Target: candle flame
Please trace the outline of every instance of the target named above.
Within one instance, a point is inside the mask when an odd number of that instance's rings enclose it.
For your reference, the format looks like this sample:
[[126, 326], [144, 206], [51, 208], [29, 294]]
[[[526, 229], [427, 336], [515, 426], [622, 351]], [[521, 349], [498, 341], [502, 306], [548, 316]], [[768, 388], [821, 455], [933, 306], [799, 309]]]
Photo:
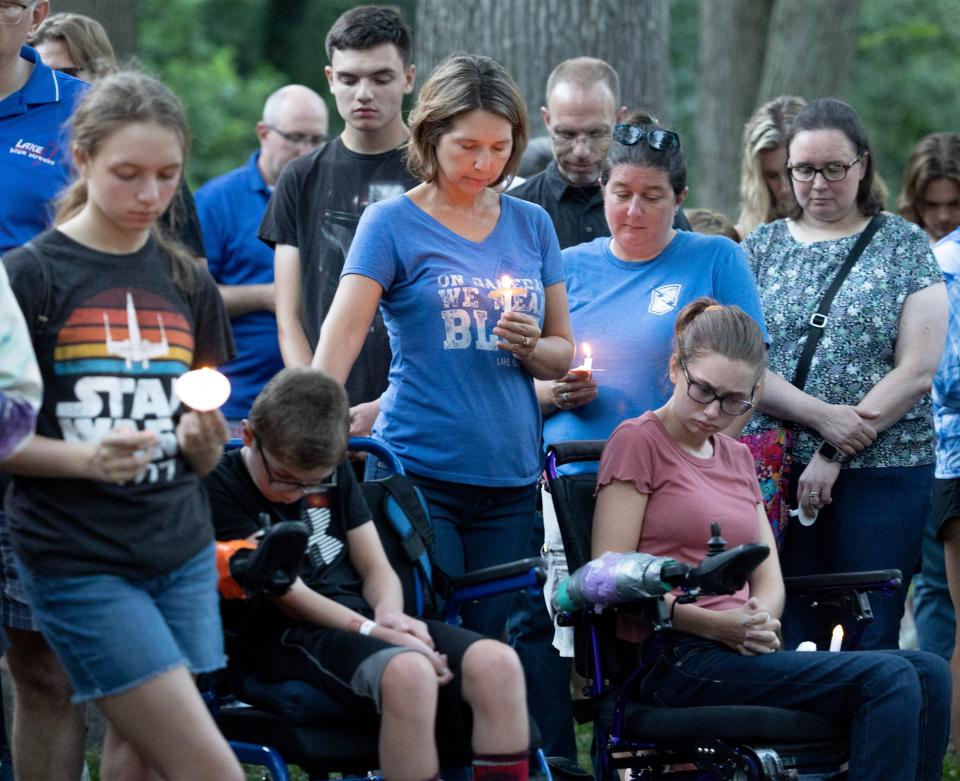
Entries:
[[511, 277], [507, 275], [502, 275], [499, 281], [500, 288], [505, 290], [509, 290], [513, 288], [513, 281]]
[[174, 387], [176, 395], [182, 403], [194, 410], [204, 412], [219, 409], [230, 396], [231, 388], [230, 383], [226, 376], [214, 369], [203, 367], [203, 368], [185, 373], [176, 380]]
[[587, 342], [582, 342], [582, 350], [584, 354], [583, 368], [588, 371], [592, 371], [592, 350], [590, 346]]
[[838, 638], [842, 639], [844, 635], [844, 631], [842, 625], [836, 625], [833, 630], [832, 635], [834, 638]]

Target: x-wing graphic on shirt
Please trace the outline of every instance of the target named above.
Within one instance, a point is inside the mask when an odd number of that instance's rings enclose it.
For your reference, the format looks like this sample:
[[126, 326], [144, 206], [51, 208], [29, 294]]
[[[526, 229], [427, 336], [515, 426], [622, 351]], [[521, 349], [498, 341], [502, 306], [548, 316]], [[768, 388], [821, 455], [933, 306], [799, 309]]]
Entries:
[[128, 369], [132, 367], [135, 362], [141, 364], [144, 369], [149, 368], [150, 359], [162, 357], [168, 353], [169, 347], [161, 314], [156, 314], [160, 335], [160, 342], [152, 342], [142, 337], [133, 300], [132, 293], [126, 292], [126, 307], [128, 339], [114, 340], [111, 334], [109, 316], [107, 312], [102, 313], [106, 337], [106, 346], [107, 354], [123, 358]]

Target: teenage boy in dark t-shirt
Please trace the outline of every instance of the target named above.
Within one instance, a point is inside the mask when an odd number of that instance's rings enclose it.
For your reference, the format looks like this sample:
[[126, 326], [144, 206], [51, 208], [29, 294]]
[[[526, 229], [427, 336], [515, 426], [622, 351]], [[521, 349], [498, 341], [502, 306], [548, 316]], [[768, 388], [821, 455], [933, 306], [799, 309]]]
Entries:
[[[325, 43], [329, 64], [324, 70], [339, 113], [346, 124], [342, 133], [313, 153], [288, 164], [279, 179], [260, 228], [259, 237], [275, 248], [276, 312], [281, 350], [285, 366], [310, 366], [321, 326], [337, 289], [340, 273], [360, 216], [368, 204], [404, 192], [419, 183], [406, 169], [400, 147], [410, 135], [401, 113], [402, 98], [413, 90], [415, 69], [411, 62], [411, 36], [397, 9], [383, 6], [360, 6], [342, 14], [329, 31]], [[377, 410], [372, 404], [386, 388], [390, 354], [387, 332], [378, 314], [346, 385], [351, 404], [362, 405], [354, 414], [366, 414], [370, 419], [354, 429], [369, 431]]]
[[380, 713], [379, 765], [391, 781], [414, 781], [439, 778], [435, 735], [446, 737], [471, 720], [475, 781], [526, 779], [529, 733], [522, 671], [515, 653], [503, 643], [436, 621], [423, 622], [404, 614], [400, 581], [389, 563], [351, 468], [344, 461], [348, 430], [348, 402], [342, 387], [326, 374], [307, 368], [288, 368], [279, 373], [260, 393], [243, 423], [243, 448], [228, 453], [205, 482], [212, 506], [217, 540], [245, 539], [261, 530], [265, 521], [300, 520], [308, 526], [310, 537], [297, 580], [288, 593], [278, 597], [228, 602], [224, 605], [224, 626], [233, 641], [230, 664], [273, 681], [296, 679], [308, 681], [343, 703], [347, 711], [364, 715], [376, 708]]

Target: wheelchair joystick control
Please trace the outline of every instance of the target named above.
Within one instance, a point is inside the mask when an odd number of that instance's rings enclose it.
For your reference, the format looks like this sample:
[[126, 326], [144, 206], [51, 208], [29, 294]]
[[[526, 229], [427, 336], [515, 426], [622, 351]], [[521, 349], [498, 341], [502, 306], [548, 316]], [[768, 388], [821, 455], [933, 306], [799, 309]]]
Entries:
[[721, 535], [721, 528], [718, 522], [711, 523], [711, 536], [708, 541], [707, 546], [707, 557], [712, 557], [718, 554], [723, 553], [726, 549], [726, 541]]

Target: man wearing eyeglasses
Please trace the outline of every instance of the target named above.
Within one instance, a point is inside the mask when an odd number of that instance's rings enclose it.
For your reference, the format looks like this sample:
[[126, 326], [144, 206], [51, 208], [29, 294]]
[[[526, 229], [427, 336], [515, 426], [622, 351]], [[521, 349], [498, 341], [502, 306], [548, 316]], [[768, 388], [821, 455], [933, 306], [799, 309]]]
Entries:
[[[541, 115], [551, 141], [553, 160], [545, 170], [510, 190], [510, 195], [539, 204], [551, 217], [562, 249], [611, 234], [605, 219], [599, 181], [601, 169], [612, 139], [613, 126], [626, 115], [627, 107], [620, 105], [620, 87], [618, 73], [605, 61], [589, 57], [578, 57], [561, 62], [550, 74], [546, 88], [546, 105], [541, 107]], [[686, 230], [691, 228], [680, 210], [674, 223], [676, 228]]]
[[25, 243], [50, 225], [52, 216], [49, 204], [70, 178], [68, 143], [63, 128], [79, 96], [87, 87], [86, 83], [54, 71], [42, 63], [36, 51], [25, 45], [29, 35], [49, 14], [48, 0], [0, 0], [0, 175], [4, 196], [0, 217], [0, 254]]
[[274, 311], [274, 256], [272, 250], [256, 236], [271, 195], [283, 168], [292, 160], [314, 151], [325, 141], [328, 128], [328, 112], [323, 99], [313, 90], [301, 85], [285, 85], [270, 95], [264, 106], [262, 119], [256, 126], [259, 147], [244, 165], [206, 183], [196, 192], [196, 202], [210, 271], [217, 283], [230, 316], [237, 346], [237, 357], [222, 368], [232, 382], [232, 395], [222, 410], [231, 425], [231, 434], [239, 437], [239, 421], [245, 417], [257, 393], [283, 366]]
[[[69, 143], [64, 127], [87, 83], [49, 68], [25, 41], [50, 13], [48, 0], [0, 0], [0, 215], [0, 255], [29, 241], [52, 224], [52, 200], [70, 180]], [[16, 687], [13, 742], [18, 778], [79, 778], [83, 761], [84, 722], [82, 709], [69, 704], [69, 685], [37, 629], [13, 567], [12, 555], [0, 556], [0, 622], [13, 644], [7, 652]], [[8, 756], [0, 756], [0, 778], [12, 778]], [[0, 505], [0, 538], [7, 535]], [[6, 486], [4, 475], [0, 475], [0, 496]], [[31, 663], [40, 661], [39, 669]]]

